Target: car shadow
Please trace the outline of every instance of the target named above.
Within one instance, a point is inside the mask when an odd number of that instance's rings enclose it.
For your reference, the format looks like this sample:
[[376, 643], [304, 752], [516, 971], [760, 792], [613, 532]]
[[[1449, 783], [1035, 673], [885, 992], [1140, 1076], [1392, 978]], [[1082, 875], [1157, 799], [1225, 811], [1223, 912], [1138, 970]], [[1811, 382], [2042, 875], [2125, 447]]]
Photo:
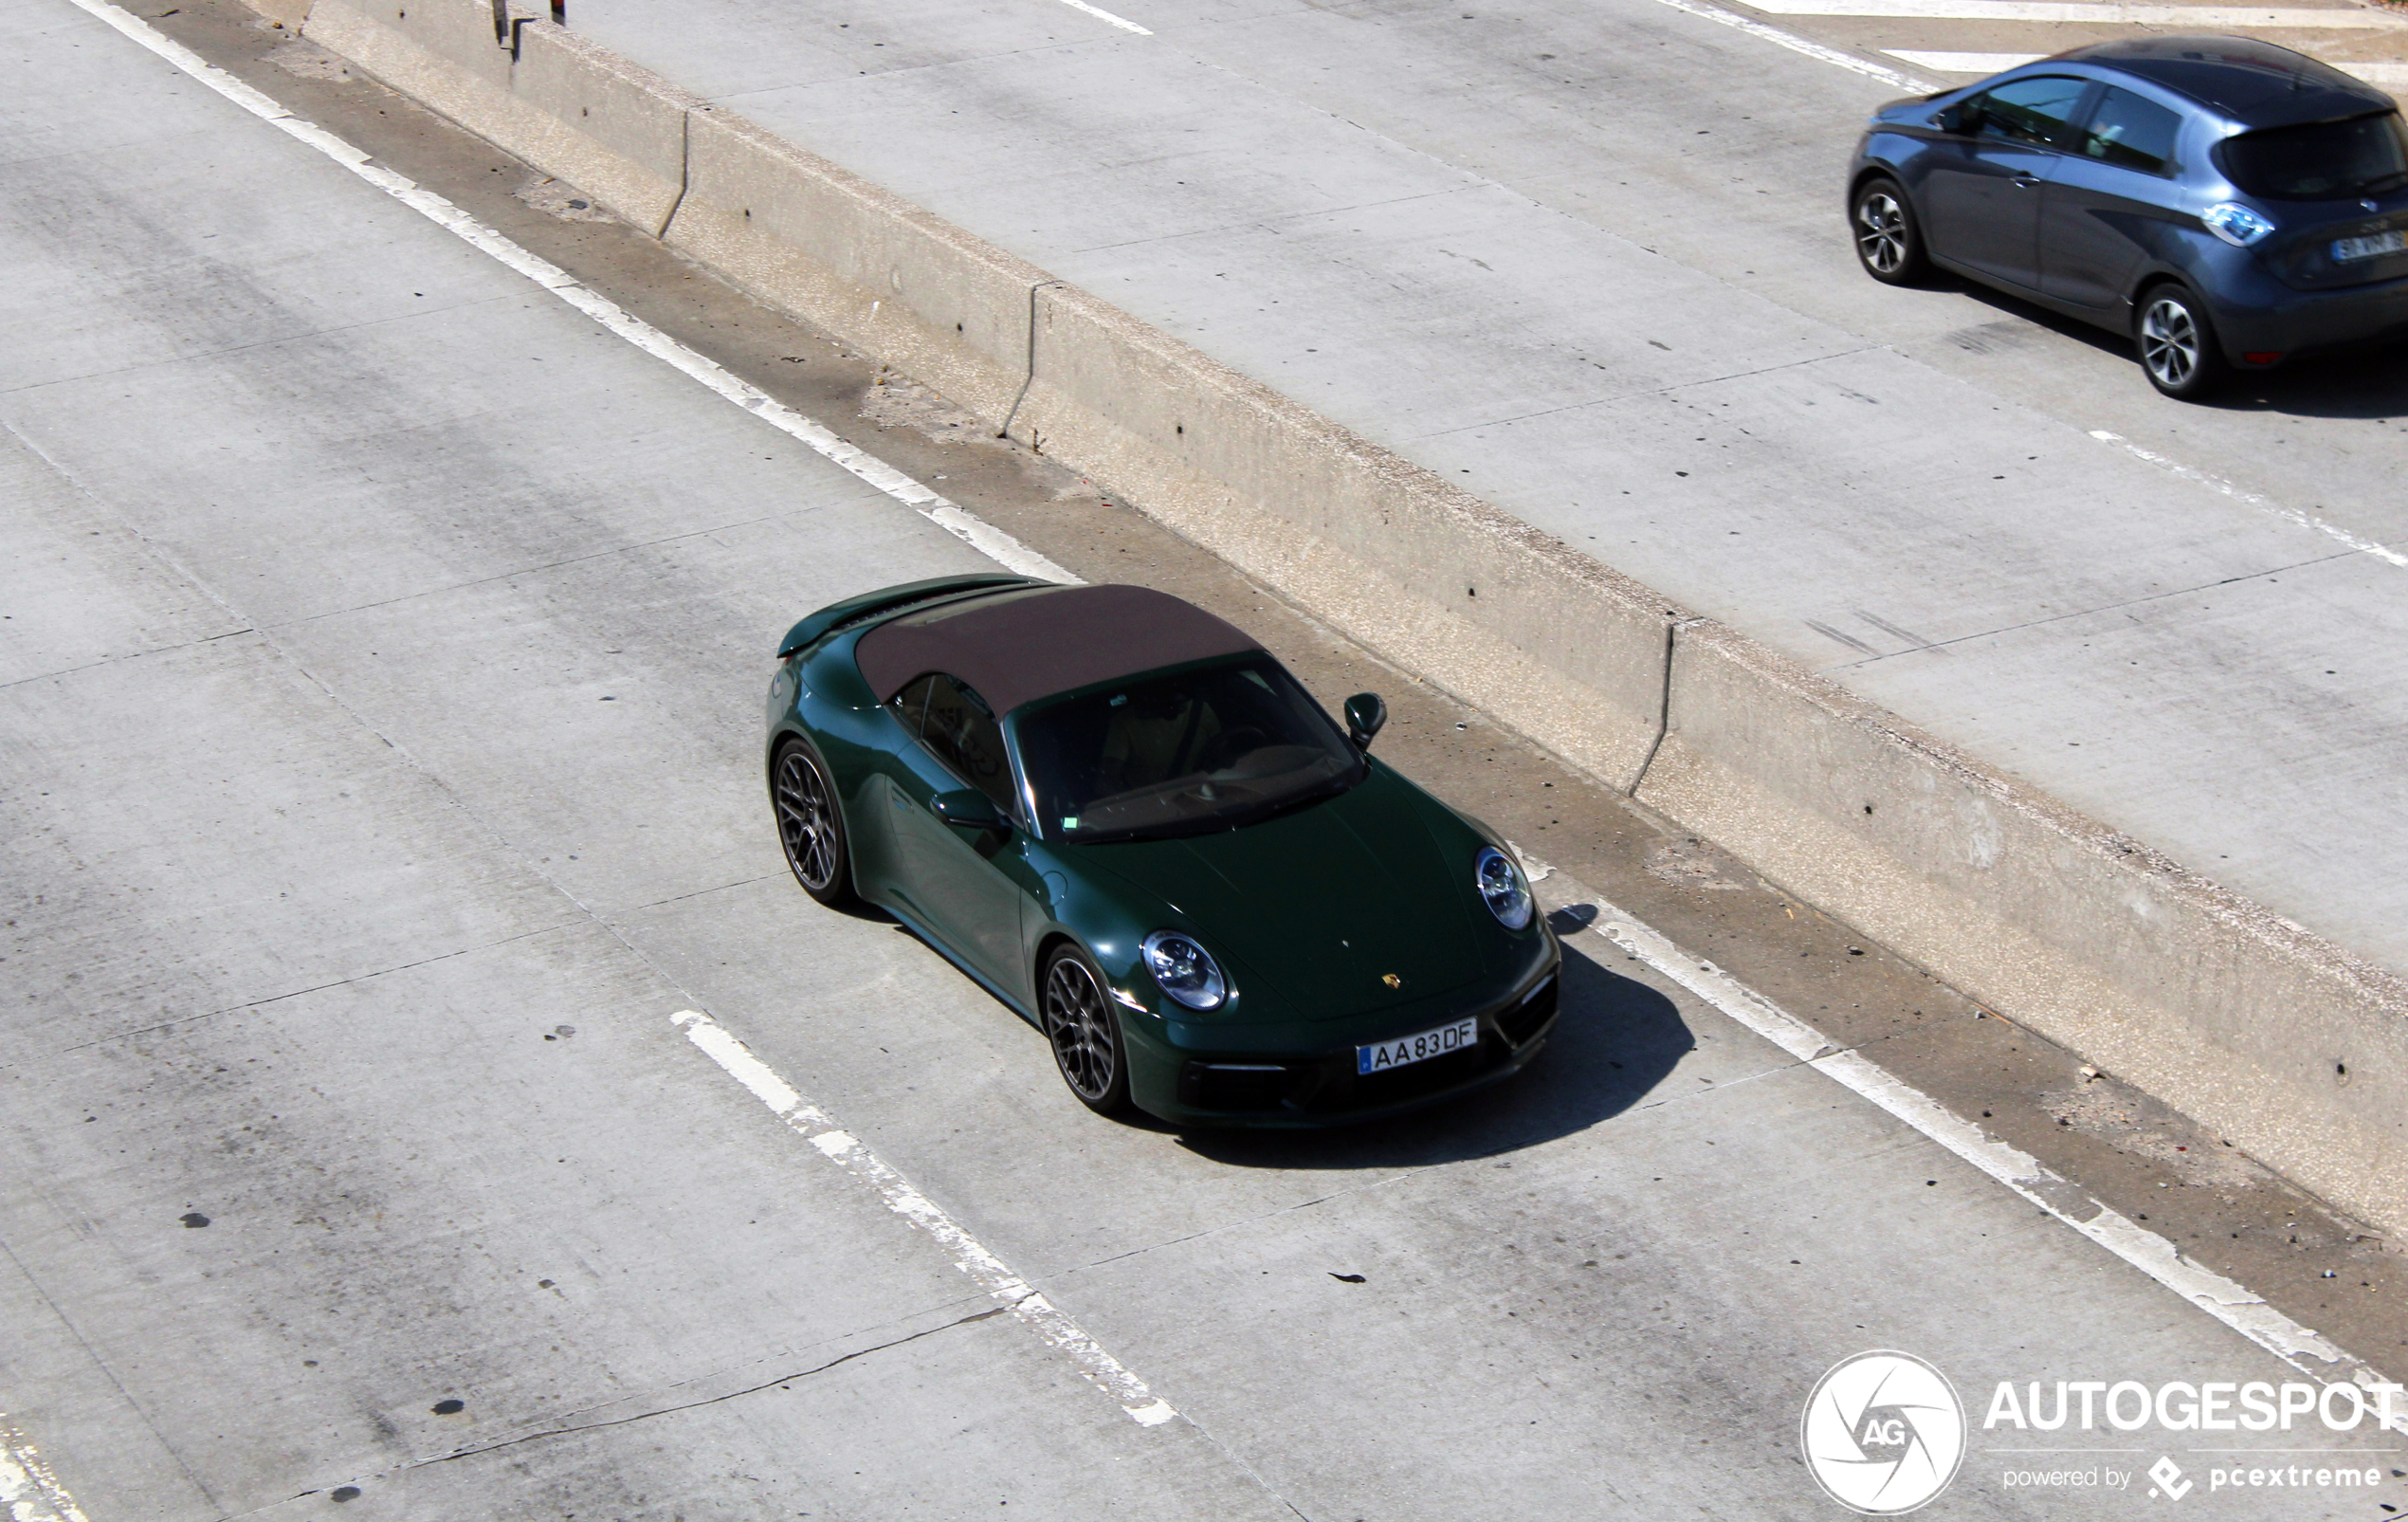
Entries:
[[[1295, 1169], [1347, 1169], [1430, 1165], [1511, 1153], [1591, 1128], [1632, 1109], [1657, 1087], [1696, 1042], [1671, 999], [1610, 969], [1600, 959], [1605, 943], [1581, 936], [1563, 944], [1561, 1012], [1545, 1048], [1516, 1076], [1461, 1098], [1384, 1121], [1317, 1130], [1288, 1130], [1182, 1128], [1139, 1116], [1133, 1124], [1174, 1134], [1180, 1145], [1205, 1158], [1234, 1166]], [[1550, 917], [1560, 933], [1568, 936], [1594, 918], [1595, 909], [1582, 904]]]
[[[2398, 342], [2312, 356], [2271, 370], [2235, 372], [2224, 388], [2191, 403], [2168, 403], [2214, 412], [2262, 413], [2339, 419], [2387, 419], [2408, 415], [2408, 367], [2402, 366], [2408, 344]], [[1922, 288], [1967, 296], [2001, 313], [2113, 357], [2132, 366], [2136, 385], [2146, 387], [2131, 339], [1947, 271], [1934, 271]], [[1959, 338], [1962, 345], [1979, 353], [1980, 339]]]

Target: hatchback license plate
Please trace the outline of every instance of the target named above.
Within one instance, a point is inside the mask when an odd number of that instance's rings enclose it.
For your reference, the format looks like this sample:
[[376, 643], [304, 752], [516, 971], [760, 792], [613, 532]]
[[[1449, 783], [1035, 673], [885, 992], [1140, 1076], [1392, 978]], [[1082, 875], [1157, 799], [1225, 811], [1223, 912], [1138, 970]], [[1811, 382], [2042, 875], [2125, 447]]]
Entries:
[[1369, 1074], [1476, 1047], [1479, 1038], [1477, 1018], [1472, 1017], [1388, 1042], [1358, 1046], [1359, 1074]]
[[2337, 262], [2354, 262], [2408, 249], [2408, 231], [2395, 229], [2368, 235], [2336, 240], [2331, 247], [2332, 257]]

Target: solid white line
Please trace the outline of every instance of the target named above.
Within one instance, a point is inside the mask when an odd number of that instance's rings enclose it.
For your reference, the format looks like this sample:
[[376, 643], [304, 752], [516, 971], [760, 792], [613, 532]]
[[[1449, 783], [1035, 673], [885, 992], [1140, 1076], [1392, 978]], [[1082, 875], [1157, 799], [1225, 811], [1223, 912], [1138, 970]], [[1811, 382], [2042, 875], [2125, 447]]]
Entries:
[[1073, 9], [1100, 19], [1113, 26], [1141, 36], [1150, 36], [1154, 35], [1149, 29], [1087, 3], [1084, 0], [1061, 0], [1067, 5]]
[[2093, 429], [2089, 435], [2180, 478], [2207, 487], [2235, 501], [2271, 514], [2292, 523], [2322, 533], [2356, 551], [2375, 557], [2396, 566], [2408, 567], [2408, 556], [2379, 542], [2362, 539], [2321, 518], [2285, 506], [2219, 477], [2203, 472], [2140, 447], [2110, 431]]
[[855, 1137], [846, 1131], [751, 1053], [739, 1038], [701, 1012], [684, 1010], [671, 1018], [700, 1048], [822, 1155], [877, 1190], [888, 1208], [926, 1233], [951, 1254], [958, 1267], [986, 1293], [1003, 1304], [1142, 1426], [1156, 1426], [1174, 1419], [1177, 1412], [948, 1215]]
[[1944, 73], [1985, 75], [2000, 72], [2045, 56], [2036, 54], [1930, 51], [1882, 49], [1885, 55], [1923, 67]]
[[1745, 0], [1754, 9], [1782, 15], [1802, 15], [2218, 28], [2261, 28], [2289, 29], [2395, 29], [2408, 26], [2408, 17], [2362, 9], [2271, 9], [2139, 3], [2099, 3], [2095, 0]]
[[[2326, 1380], [2350, 1380], [2369, 1388], [2382, 1376], [2320, 1334], [2295, 1322], [2237, 1283], [2182, 1258], [2174, 1243], [2130, 1219], [2018, 1149], [1996, 1140], [1855, 1052], [1841, 1050], [1825, 1036], [1712, 963], [1685, 952], [1654, 928], [1516, 848], [1534, 880], [1560, 876], [1563, 886], [1556, 896], [1592, 905], [1598, 913], [1589, 928], [1792, 1056], [1882, 1109], [2077, 1232], [2109, 1251], [2303, 1373]], [[2408, 1419], [2394, 1417], [2393, 1425], [2408, 1432]]]
[[665, 361], [890, 497], [908, 505], [1016, 574], [1075, 585], [1081, 579], [1007, 533], [983, 522], [908, 475], [869, 454], [576, 282], [573, 276], [480, 223], [453, 204], [376, 162], [347, 141], [301, 118], [106, 0], [70, 0], [77, 6], [236, 104], [316, 150], [588, 316], [632, 345]]
[[1881, 81], [1909, 94], [1929, 94], [1940, 88], [1936, 83], [1893, 69], [1806, 39], [1699, 0], [1657, 0], [1660, 4], [1736, 29], [1788, 49]]
[[10, 1522], [89, 1522], [30, 1441], [0, 1413], [0, 1506]]

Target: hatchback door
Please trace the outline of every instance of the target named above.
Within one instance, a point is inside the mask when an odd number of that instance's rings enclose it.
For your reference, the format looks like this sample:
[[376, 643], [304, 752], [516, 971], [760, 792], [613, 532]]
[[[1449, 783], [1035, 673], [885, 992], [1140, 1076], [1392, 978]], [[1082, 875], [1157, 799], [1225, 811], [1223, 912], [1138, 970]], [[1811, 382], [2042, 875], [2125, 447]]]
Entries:
[[2073, 125], [2091, 82], [2072, 77], [2037, 76], [2010, 81], [1955, 107], [1959, 129], [1931, 147], [1924, 191], [1925, 222], [1932, 249], [1944, 259], [1989, 277], [2032, 289], [2039, 287], [2039, 231], [2043, 187], [2055, 173], [2063, 151], [2074, 141]]
[[2044, 192], [2040, 233], [2041, 288], [2045, 294], [2089, 308], [2111, 309], [2122, 303], [2160, 225], [2172, 215], [2179, 166], [2176, 152], [2183, 117], [2170, 106], [2119, 86], [2105, 86], [2078, 136], [2078, 149], [2064, 156]]

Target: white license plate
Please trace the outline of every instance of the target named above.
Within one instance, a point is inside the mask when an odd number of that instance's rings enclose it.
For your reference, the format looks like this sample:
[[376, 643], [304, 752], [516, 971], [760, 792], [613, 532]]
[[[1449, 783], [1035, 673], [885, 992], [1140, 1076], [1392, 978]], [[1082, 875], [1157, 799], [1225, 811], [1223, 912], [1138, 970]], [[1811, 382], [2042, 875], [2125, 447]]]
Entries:
[[1475, 1047], [1479, 1041], [1477, 1018], [1467, 1018], [1392, 1041], [1358, 1046], [1359, 1074], [1369, 1074]]
[[2331, 246], [2331, 256], [2337, 262], [2353, 262], [2408, 249], [2408, 230], [2391, 230], [2379, 233], [2337, 240]]

